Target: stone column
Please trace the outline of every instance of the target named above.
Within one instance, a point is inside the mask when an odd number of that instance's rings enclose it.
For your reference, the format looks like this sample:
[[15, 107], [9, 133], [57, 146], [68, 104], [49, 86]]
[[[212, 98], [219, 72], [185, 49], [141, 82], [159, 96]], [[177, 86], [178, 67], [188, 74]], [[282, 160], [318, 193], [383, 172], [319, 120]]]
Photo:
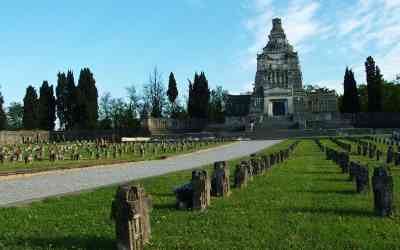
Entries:
[[393, 206], [393, 198], [394, 200], [393, 191], [393, 179], [390, 175], [387, 169], [383, 167], [375, 169], [373, 174], [372, 181], [374, 196], [374, 203], [375, 213], [379, 216], [383, 217], [388, 216], [392, 214]]
[[247, 186], [248, 178], [248, 174], [247, 169], [245, 165], [240, 164], [236, 166], [235, 173], [235, 187], [238, 188], [242, 188]]
[[205, 210], [210, 204], [211, 199], [210, 197], [211, 185], [209, 177], [207, 171], [203, 170], [196, 170], [192, 172], [192, 179], [193, 195], [192, 199], [193, 209], [196, 210]]
[[357, 192], [360, 193], [365, 193], [369, 191], [369, 173], [368, 168], [364, 166], [360, 166], [358, 169], [356, 178], [356, 182]]
[[145, 196], [144, 189], [139, 186], [135, 186], [123, 185], [118, 188], [115, 199], [112, 204], [112, 210], [111, 217], [116, 221], [116, 232], [117, 250], [136, 250], [143, 249], [145, 244], [149, 242], [151, 233], [149, 212], [150, 208], [150, 199]]
[[226, 197], [230, 195], [230, 191], [229, 172], [229, 167], [228, 167], [226, 162], [215, 162], [214, 165], [214, 171], [212, 180], [211, 185], [211, 193], [213, 196], [222, 197]]

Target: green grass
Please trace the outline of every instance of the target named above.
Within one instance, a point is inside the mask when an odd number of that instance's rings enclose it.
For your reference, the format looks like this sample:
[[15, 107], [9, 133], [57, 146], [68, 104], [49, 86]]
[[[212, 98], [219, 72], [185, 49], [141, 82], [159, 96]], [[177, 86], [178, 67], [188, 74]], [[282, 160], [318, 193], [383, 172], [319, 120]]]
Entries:
[[196, 148], [186, 149], [182, 151], [177, 152], [171, 151], [165, 153], [161, 152], [156, 155], [154, 155], [149, 152], [143, 157], [139, 155], [139, 153], [134, 154], [130, 152], [124, 154], [114, 159], [113, 160], [111, 152], [109, 158], [105, 159], [105, 158], [97, 160], [95, 159], [90, 159], [89, 155], [87, 151], [82, 149], [81, 151], [82, 159], [77, 161], [69, 160], [69, 154], [64, 155], [67, 159], [59, 161], [52, 162], [48, 160], [48, 154], [44, 155], [47, 159], [40, 161], [35, 161], [29, 164], [25, 164], [24, 162], [11, 162], [7, 161], [0, 165], [0, 173], [4, 173], [8, 172], [24, 170], [44, 171], [48, 171], [52, 170], [78, 168], [94, 166], [128, 162], [132, 162], [148, 160], [154, 160], [176, 155], [189, 153], [201, 150], [207, 149], [226, 144], [232, 142], [226, 142], [224, 143], [212, 143], [208, 145], [202, 145], [198, 144]]
[[[154, 201], [154, 207], [151, 213], [152, 239], [147, 249], [400, 249], [400, 219], [398, 215], [384, 219], [373, 216], [373, 194], [359, 195], [354, 192], [355, 187], [333, 162], [325, 160], [325, 156], [311, 140], [301, 142], [291, 159], [251, 182], [245, 190], [233, 189], [230, 198], [213, 198], [211, 205], [206, 212], [179, 211], [174, 208], [175, 198], [172, 192], [173, 188], [190, 180], [191, 170], [143, 180], [141, 182]], [[100, 189], [94, 192], [59, 198], [54, 198], [23, 207], [0, 209], [0, 249], [114, 249], [114, 223], [109, 219], [111, 203], [116, 187]], [[399, 208], [400, 179], [398, 174], [394, 176], [396, 205]], [[287, 141], [268, 150], [270, 152], [286, 146], [290, 143]], [[233, 168], [236, 161], [232, 161], [229, 165]]]

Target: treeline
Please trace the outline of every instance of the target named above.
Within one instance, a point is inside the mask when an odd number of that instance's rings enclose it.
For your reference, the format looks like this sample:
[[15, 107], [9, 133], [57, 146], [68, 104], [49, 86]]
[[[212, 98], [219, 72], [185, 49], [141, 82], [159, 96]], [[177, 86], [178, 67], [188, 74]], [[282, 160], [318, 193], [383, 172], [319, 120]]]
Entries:
[[57, 84], [55, 88], [45, 80], [39, 88], [39, 94], [33, 86], [28, 86], [22, 103], [17, 102], [11, 103], [7, 109], [4, 106], [4, 99], [0, 92], [0, 130], [38, 129], [47, 130], [54, 130], [58, 122], [57, 128], [64, 130], [120, 129], [140, 129], [140, 117], [153, 117], [157, 118], [166, 117], [180, 119], [195, 118], [206, 119], [212, 122], [224, 122], [225, 118], [224, 105], [227, 92], [220, 87], [210, 90], [205, 73], [195, 74], [194, 79], [188, 81], [188, 94], [183, 106], [180, 100], [176, 80], [174, 74], [170, 73], [167, 87], [164, 86], [162, 76], [156, 68], [150, 73], [148, 82], [145, 84], [141, 96], [137, 93], [134, 85], [126, 88], [127, 98], [112, 98], [111, 94], [107, 92], [99, 98], [94, 76], [88, 67], [80, 71], [77, 85], [72, 71], [57, 73]]
[[361, 112], [400, 112], [400, 106], [397, 104], [400, 103], [400, 85], [395, 82], [389, 82], [384, 79], [380, 69], [376, 64], [372, 57], [368, 57], [365, 62], [366, 84], [357, 85], [354, 75], [354, 72], [350, 69], [346, 68], [344, 79], [344, 91], [343, 95], [339, 97], [339, 110], [343, 113], [351, 113], [353, 114]]

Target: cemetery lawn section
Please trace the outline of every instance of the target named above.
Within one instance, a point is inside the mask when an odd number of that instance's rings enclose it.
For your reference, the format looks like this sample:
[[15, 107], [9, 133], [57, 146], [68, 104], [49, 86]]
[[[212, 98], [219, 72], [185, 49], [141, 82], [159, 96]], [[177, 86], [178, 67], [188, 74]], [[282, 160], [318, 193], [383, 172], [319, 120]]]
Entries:
[[[175, 209], [174, 188], [189, 181], [191, 177], [191, 171], [184, 171], [146, 179], [139, 181], [153, 200], [153, 209], [151, 214], [152, 239], [146, 249], [380, 249], [400, 249], [400, 221], [399, 210], [390, 218], [379, 218], [374, 215], [373, 206], [373, 192], [364, 195], [355, 193], [355, 185], [348, 180], [348, 175], [341, 174], [340, 168], [332, 162], [325, 159], [325, 155], [312, 140], [302, 140], [289, 160], [276, 166], [262, 176], [258, 176], [243, 189], [231, 188], [232, 194], [227, 198], [212, 198], [211, 205], [205, 212], [181, 211]], [[111, 205], [117, 187], [108, 187], [93, 192], [57, 198], [52, 198], [19, 207], [0, 209], [0, 249], [114, 249], [115, 225], [110, 219]], [[394, 179], [395, 207], [400, 208], [400, 169], [391, 168]], [[285, 141], [266, 150], [270, 152], [287, 147], [293, 141]], [[229, 161], [233, 180], [233, 169], [238, 160]]]
[[[185, 148], [179, 152], [172, 149], [165, 152], [160, 152], [155, 155], [148, 149], [144, 156], [141, 156], [138, 150], [135, 153], [127, 152], [114, 158], [111, 152], [111, 147], [108, 151], [108, 157], [101, 157], [99, 160], [89, 156], [89, 152], [83, 147], [80, 151], [81, 158], [78, 160], [71, 160], [69, 154], [65, 154], [65, 160], [50, 161], [46, 146], [45, 159], [40, 161], [36, 160], [27, 164], [23, 162], [13, 161], [14, 162], [6, 161], [0, 164], [0, 176], [6, 174], [20, 171], [22, 172], [26, 171], [41, 172], [55, 170], [82, 168], [102, 165], [106, 165], [131, 162], [154, 160], [162, 159], [166, 157], [176, 156], [176, 155], [196, 152], [196, 151], [209, 149], [215, 147], [222, 146], [233, 142], [212, 142], [209, 144], [201, 144], [197, 143], [193, 148]], [[63, 145], [62, 143], [57, 145]], [[89, 147], [92, 149], [95, 147]]]

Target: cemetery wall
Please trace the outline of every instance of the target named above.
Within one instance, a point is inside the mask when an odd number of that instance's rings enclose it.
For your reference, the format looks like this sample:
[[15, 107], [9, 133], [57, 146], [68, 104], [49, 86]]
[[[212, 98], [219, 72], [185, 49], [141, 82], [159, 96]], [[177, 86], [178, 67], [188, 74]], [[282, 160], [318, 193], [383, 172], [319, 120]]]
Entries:
[[359, 113], [353, 116], [353, 123], [355, 127], [366, 128], [399, 128], [400, 126], [400, 113], [390, 112], [382, 112], [378, 113]]
[[49, 132], [47, 131], [0, 131], [0, 145], [11, 144], [18, 144], [30, 142], [48, 142], [49, 140]]
[[141, 124], [144, 131], [146, 131], [151, 135], [174, 134], [188, 133], [195, 132], [199, 132], [203, 131], [207, 124], [207, 120], [203, 119], [187, 119], [179, 120], [181, 119], [158, 118], [147, 118], [142, 120]]
[[134, 129], [117, 129], [113, 130], [83, 130], [61, 131], [54, 131], [50, 132], [50, 141], [54, 141], [58, 142], [63, 141], [88, 140], [96, 140], [101, 139], [118, 142], [124, 137], [139, 137], [146, 136], [145, 131]]

